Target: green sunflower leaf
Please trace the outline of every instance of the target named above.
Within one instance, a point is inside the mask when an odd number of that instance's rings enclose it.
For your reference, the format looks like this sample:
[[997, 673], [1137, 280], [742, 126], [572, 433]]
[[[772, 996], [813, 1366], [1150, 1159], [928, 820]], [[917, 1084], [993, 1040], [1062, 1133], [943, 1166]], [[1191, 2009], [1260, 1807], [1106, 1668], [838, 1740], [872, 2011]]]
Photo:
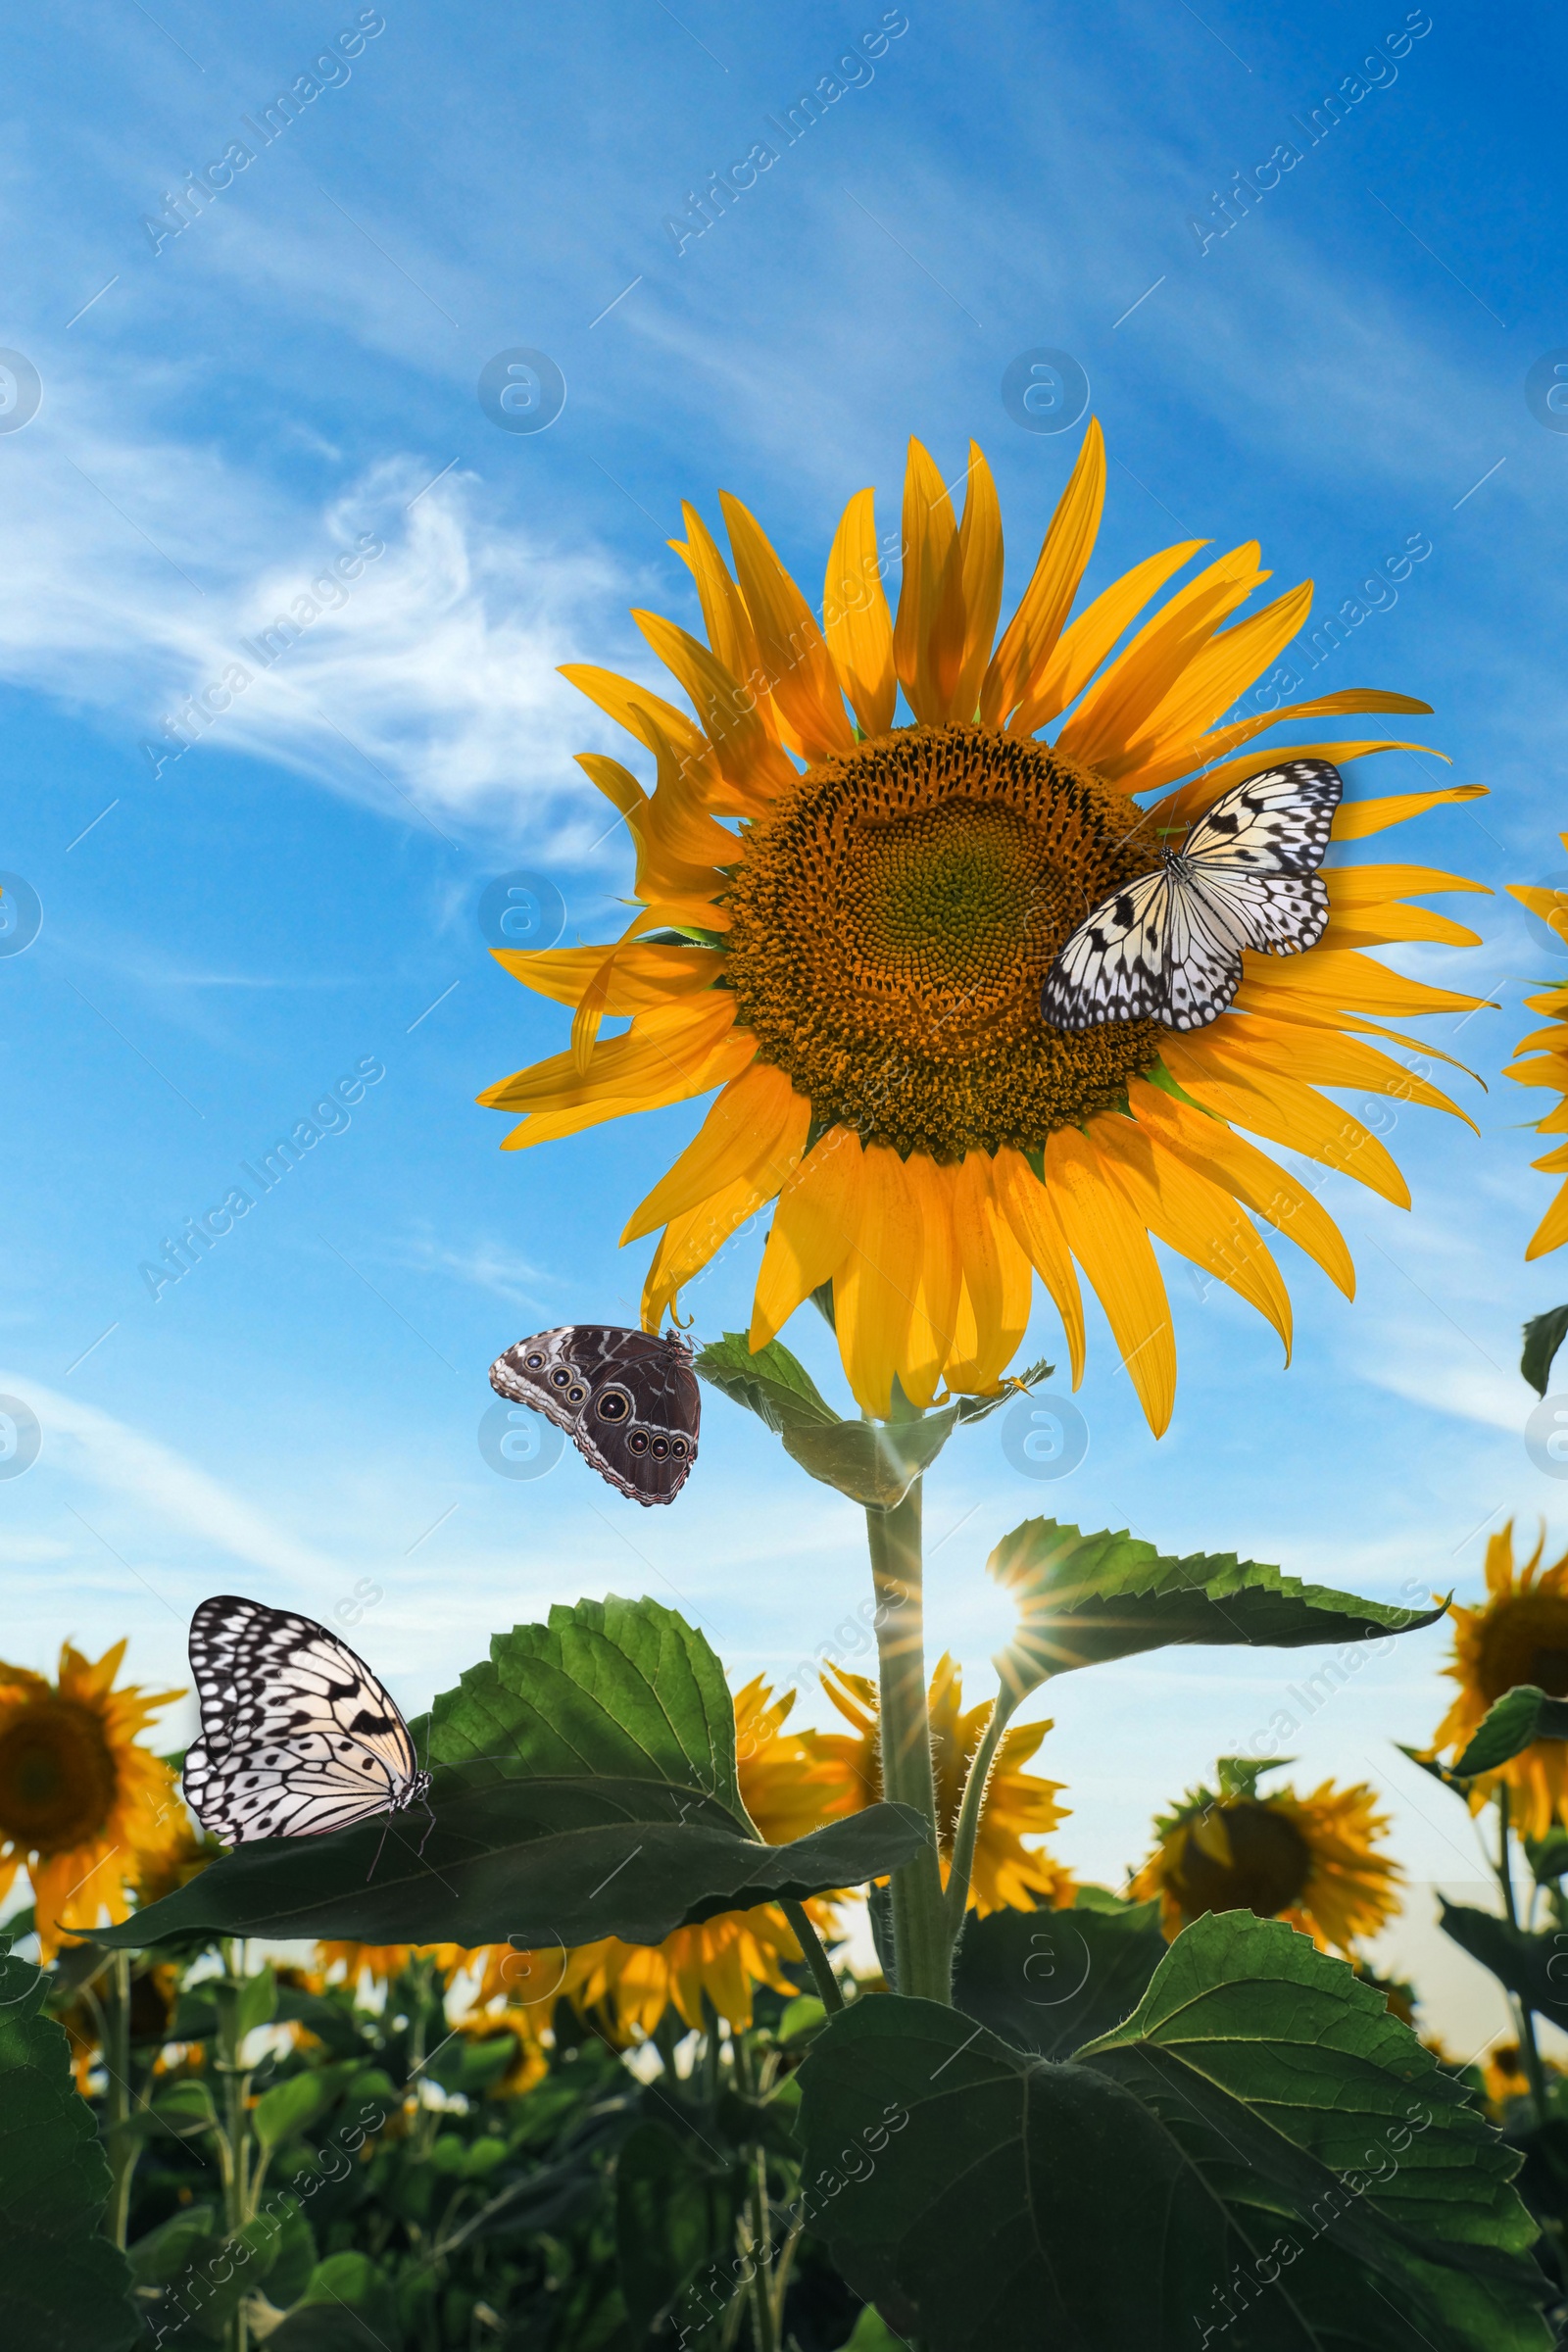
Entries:
[[1495, 1701], [1451, 1769], [1456, 1778], [1472, 1777], [1495, 1769], [1540, 1740], [1568, 1740], [1568, 1700], [1552, 1697], [1536, 1686], [1522, 1685], [1512, 1689]]
[[695, 1371], [734, 1401], [759, 1416], [776, 1435], [791, 1429], [840, 1426], [840, 1418], [823, 1398], [803, 1364], [777, 1340], [753, 1352], [744, 1333], [725, 1333], [720, 1340], [702, 1348], [695, 1358]]
[[1452, 1905], [1441, 1897], [1440, 1927], [1447, 1935], [1534, 2011], [1560, 2027], [1568, 2026], [1568, 1933], [1559, 1930], [1534, 1934], [1516, 1927], [1498, 1915], [1468, 1906]]
[[1112, 1911], [1092, 1906], [1027, 1911], [1006, 1909], [967, 1921], [956, 1967], [953, 1992], [956, 2006], [1018, 2049], [1051, 2059], [1065, 2059], [1086, 2040], [1120, 2024], [1134, 2009], [1168, 1949], [1160, 1925], [1158, 1900]]
[[[1228, 1554], [1168, 1557], [1125, 1532], [1083, 1535], [1076, 1527], [1039, 1518], [1022, 1524], [1002, 1540], [987, 1563], [989, 1572], [1015, 1595], [1020, 1629], [996, 1662], [1011, 1706], [1049, 1676], [1174, 1643], [1284, 1646], [1359, 1643], [1430, 1625], [1445, 1613], [1446, 1601], [1423, 1613], [1302, 1583], [1272, 1566]], [[1355, 1669], [1337, 1668], [1342, 1683]]]
[[744, 1334], [727, 1333], [696, 1356], [696, 1371], [778, 1434], [786, 1451], [808, 1474], [865, 1507], [892, 1508], [904, 1499], [913, 1482], [935, 1461], [963, 1413], [962, 1402], [905, 1421], [874, 1422], [840, 1418], [824, 1400], [803, 1365], [776, 1340], [753, 1353]]
[[1546, 1395], [1553, 1361], [1568, 1333], [1568, 1305], [1562, 1305], [1527, 1321], [1523, 1327], [1523, 1348], [1520, 1367], [1522, 1376], [1543, 1397]]
[[553, 1608], [548, 1625], [514, 1628], [411, 1731], [435, 1770], [428, 1823], [419, 1809], [311, 1838], [276, 1838], [244, 1844], [98, 1941], [137, 1949], [188, 1932], [373, 1942], [506, 1942], [546, 1953], [610, 1936], [645, 1943], [725, 1911], [863, 1883], [910, 1858], [926, 1835], [918, 1816], [904, 1806], [878, 1805], [781, 1847], [759, 1842], [738, 1792], [733, 1706], [718, 1660], [701, 1634], [662, 1603], [612, 1599]]
[[1546, 2281], [1528, 2254], [1537, 2229], [1510, 2184], [1519, 2162], [1377, 1993], [1282, 1923], [1230, 1914], [1200, 1920], [1169, 1948], [1133, 2015], [1061, 2065], [1020, 2051], [954, 2010], [893, 1994], [859, 2002], [829, 2022], [801, 2070], [809, 2226], [824, 2237], [850, 2283], [934, 2352], [1059, 2352], [1059, 2346], [1133, 2346], [1167, 2352], [1220, 2338], [1230, 2352], [1322, 2352], [1327, 2344], [1379, 2352], [1546, 2352]]
[[340, 2251], [317, 2265], [302, 2297], [266, 2340], [278, 2352], [398, 2352], [404, 2340], [399, 2319], [397, 2294], [393, 2282], [365, 2253]]
[[125, 2257], [101, 2233], [111, 2179], [91, 2109], [74, 2088], [68, 2037], [63, 2027], [40, 2013], [50, 1978], [0, 1943], [0, 2300], [10, 2343], [50, 2347], [50, 2352], [119, 2352], [141, 2339], [141, 2322], [130, 2301], [131, 2276]]

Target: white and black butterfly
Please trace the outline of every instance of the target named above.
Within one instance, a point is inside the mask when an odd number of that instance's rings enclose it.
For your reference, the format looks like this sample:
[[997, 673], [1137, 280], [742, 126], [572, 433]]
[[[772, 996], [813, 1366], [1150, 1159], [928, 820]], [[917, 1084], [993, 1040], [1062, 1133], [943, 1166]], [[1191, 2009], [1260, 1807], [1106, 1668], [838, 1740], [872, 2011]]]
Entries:
[[535, 1335], [507, 1349], [490, 1368], [490, 1384], [501, 1396], [538, 1409], [569, 1436], [591, 1465], [623, 1494], [646, 1505], [671, 1502], [697, 1459], [701, 1396], [689, 1347], [680, 1339], [617, 1327], [568, 1326]]
[[413, 1742], [399, 1708], [368, 1666], [335, 1635], [310, 1618], [229, 1594], [204, 1600], [192, 1618], [188, 1650], [201, 1709], [202, 1733], [183, 1760], [185, 1800], [206, 1829], [229, 1845], [275, 1836], [310, 1836], [334, 1831], [381, 1814], [394, 1815], [426, 1797], [431, 1776], [418, 1768]]
[[1110, 895], [1067, 940], [1045, 983], [1040, 1004], [1044, 1020], [1058, 1030], [1077, 1032], [1109, 1021], [1154, 1019], [1179, 1032], [1203, 1027], [1228, 1008], [1241, 983], [1244, 949], [1286, 955], [1302, 952], [1320, 940], [1328, 918], [1327, 889], [1319, 870], [1344, 784], [1337, 767], [1324, 760], [1290, 760], [1226, 792], [1194, 825], [1181, 849], [1163, 851], [1159, 866]]

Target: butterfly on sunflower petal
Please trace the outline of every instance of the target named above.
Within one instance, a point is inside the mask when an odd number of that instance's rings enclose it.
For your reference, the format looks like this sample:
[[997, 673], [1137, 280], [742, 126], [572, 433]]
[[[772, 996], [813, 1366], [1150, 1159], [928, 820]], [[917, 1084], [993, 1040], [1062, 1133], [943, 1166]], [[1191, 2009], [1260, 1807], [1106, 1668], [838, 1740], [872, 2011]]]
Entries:
[[314, 1620], [238, 1596], [220, 1595], [202, 1602], [192, 1618], [188, 1650], [201, 1710], [202, 1734], [186, 1753], [183, 1770], [184, 1798], [205, 1828], [230, 1845], [270, 1837], [322, 1835], [382, 1814], [393, 1815], [427, 1796], [431, 1775], [419, 1768], [404, 1716], [373, 1673], [338, 1637]]
[[1286, 761], [1229, 790], [1194, 824], [1181, 850], [1165, 850], [1158, 866], [1110, 895], [1068, 939], [1042, 988], [1043, 1019], [1058, 1030], [1078, 1032], [1108, 1021], [1153, 1019], [1179, 1032], [1206, 1026], [1230, 1005], [1241, 983], [1245, 949], [1286, 956], [1314, 947], [1328, 922], [1328, 896], [1319, 869], [1344, 786], [1339, 770], [1324, 760]]

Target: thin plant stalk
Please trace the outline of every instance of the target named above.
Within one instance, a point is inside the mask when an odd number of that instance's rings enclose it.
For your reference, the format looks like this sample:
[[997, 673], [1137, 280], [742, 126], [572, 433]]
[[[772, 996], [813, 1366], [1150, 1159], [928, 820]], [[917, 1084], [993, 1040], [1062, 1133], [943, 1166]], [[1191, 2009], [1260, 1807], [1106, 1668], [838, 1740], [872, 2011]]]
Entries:
[[927, 1824], [928, 1839], [917, 1856], [892, 1873], [892, 1904], [898, 1991], [951, 2005], [951, 1938], [942, 1887], [924, 1657], [920, 1480], [916, 1479], [902, 1501], [889, 1509], [867, 1508], [866, 1517], [876, 1601], [883, 1793], [886, 1798], [911, 1807]]
[[120, 2249], [125, 2248], [131, 2184], [140, 2143], [128, 2129], [133, 2104], [130, 2078], [130, 1956], [122, 1951], [114, 1953], [106, 1979], [101, 2006], [102, 2043], [107, 2082], [107, 2152], [111, 2175], [111, 2192], [105, 2218], [106, 2232]]
[[[1538, 2125], [1544, 2127], [1548, 2119], [1545, 2079], [1535, 2032], [1534, 2015], [1527, 1999], [1520, 1997], [1517, 2006], [1520, 2023], [1520, 2043], [1531, 2087]], [[1513, 1881], [1509, 1788], [1505, 1782], [1498, 1786], [1499, 1848], [1495, 1869], [1509, 1925], [1517, 1931], [1519, 1923]]]
[[970, 1766], [955, 1833], [946, 1896], [950, 1936], [956, 1944], [966, 1911], [979, 1823], [990, 1774], [1003, 1734], [1013, 1710], [1004, 1692], [1000, 1692]]
[[841, 2012], [845, 2003], [831, 1961], [802, 1902], [794, 1898], [782, 1897], [781, 1907], [799, 1942], [818, 1994], [829, 2013]]
[[[771, 2238], [765, 2150], [760, 2141], [752, 2147], [748, 2192], [748, 2217], [752, 2270], [750, 2295], [755, 2352], [779, 2352], [771, 2281]], [[754, 2097], [758, 2088], [748, 2035], [741, 2032], [732, 2037], [737, 2085], [745, 2096]]]

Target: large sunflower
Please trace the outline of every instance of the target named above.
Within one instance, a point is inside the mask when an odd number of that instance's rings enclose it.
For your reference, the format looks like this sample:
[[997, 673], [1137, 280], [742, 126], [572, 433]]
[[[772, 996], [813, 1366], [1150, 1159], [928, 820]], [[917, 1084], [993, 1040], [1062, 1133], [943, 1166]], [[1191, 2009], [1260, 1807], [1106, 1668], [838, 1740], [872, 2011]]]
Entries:
[[[774, 1906], [759, 1906], [676, 1931], [656, 1947], [609, 1938], [571, 1951], [561, 1989], [584, 2009], [600, 2009], [612, 2031], [624, 2037], [652, 2034], [670, 2004], [694, 2031], [705, 2026], [704, 1994], [731, 2028], [744, 2029], [752, 2023], [754, 1986], [761, 1983], [788, 1996], [800, 1989], [782, 1971], [804, 1955], [784, 1914]], [[792, 1690], [776, 1698], [760, 1675], [735, 1695], [739, 1786], [744, 1803], [765, 1843], [793, 1841], [846, 1809], [843, 1774], [832, 1761], [812, 1753], [808, 1736], [788, 1734], [783, 1727], [796, 1695]], [[832, 1906], [817, 1900], [806, 1906], [819, 1930], [832, 1927]]]
[[1204, 1913], [1249, 1909], [1261, 1918], [1281, 1917], [1324, 1948], [1350, 1955], [1357, 1939], [1376, 1935], [1399, 1909], [1402, 1873], [1396, 1862], [1376, 1850], [1389, 1826], [1370, 1788], [1360, 1784], [1340, 1789], [1329, 1780], [1306, 1797], [1286, 1787], [1258, 1794], [1259, 1778], [1276, 1767], [1238, 1759], [1220, 1760], [1217, 1790], [1196, 1788], [1154, 1826], [1159, 1843], [1133, 1884], [1140, 1900], [1159, 1896], [1167, 1938]]
[[165, 1864], [189, 1832], [171, 1767], [137, 1740], [156, 1713], [183, 1693], [114, 1686], [126, 1645], [122, 1640], [94, 1664], [64, 1643], [56, 1684], [29, 1670], [0, 1663], [0, 1901], [22, 1870], [30, 1878], [41, 1957], [52, 1961], [64, 1937], [128, 1917], [130, 1892]]
[[[1433, 1750], [1462, 1751], [1495, 1700], [1517, 1685], [1536, 1685], [1554, 1697], [1568, 1697], [1568, 1554], [1542, 1572], [1544, 1529], [1528, 1560], [1515, 1567], [1512, 1520], [1489, 1540], [1486, 1559], [1487, 1600], [1477, 1608], [1451, 1607], [1455, 1646], [1451, 1663], [1443, 1671], [1459, 1685], [1458, 1693], [1433, 1738]], [[1544, 1839], [1555, 1819], [1568, 1819], [1568, 1742], [1544, 1740], [1534, 1743], [1494, 1772], [1477, 1778], [1470, 1786], [1471, 1810], [1478, 1810], [1505, 1784], [1518, 1801], [1512, 1807], [1513, 1827], [1531, 1838]]]
[[[1443, 1095], [1366, 1042], [1384, 1019], [1474, 1004], [1392, 972], [1360, 952], [1397, 941], [1472, 942], [1474, 934], [1403, 898], [1483, 886], [1408, 864], [1342, 867], [1329, 874], [1331, 919], [1320, 946], [1286, 960], [1251, 954], [1232, 1011], [1183, 1037], [1143, 1019], [1060, 1034], [1040, 1019], [1040, 987], [1070, 931], [1221, 793], [1282, 756], [1245, 748], [1273, 723], [1429, 706], [1360, 689], [1216, 724], [1303, 624], [1310, 583], [1222, 628], [1267, 574], [1251, 542], [1201, 568], [1109, 660], [1142, 612], [1204, 543], [1188, 540], [1146, 560], [1067, 621], [1097, 532], [1105, 482], [1102, 442], [1092, 424], [1021, 602], [993, 651], [1004, 578], [999, 502], [983, 456], [972, 447], [961, 522], [931, 457], [911, 442], [905, 492], [903, 580], [896, 619], [883, 592], [871, 490], [849, 502], [829, 558], [821, 626], [748, 510], [722, 494], [734, 570], [694, 510], [677, 549], [694, 576], [708, 642], [648, 612], [634, 617], [696, 714], [611, 671], [575, 664], [564, 673], [632, 735], [658, 767], [652, 795], [614, 759], [584, 754], [580, 762], [624, 817], [636, 849], [638, 912], [618, 943], [496, 956], [523, 983], [575, 1008], [569, 1049], [488, 1089], [481, 1102], [524, 1114], [505, 1149], [569, 1136], [608, 1118], [722, 1090], [699, 1134], [629, 1220], [624, 1241], [663, 1228], [644, 1289], [643, 1321], [656, 1330], [684, 1286], [758, 1208], [778, 1200], [754, 1300], [753, 1346], [768, 1341], [808, 1295], [830, 1282], [845, 1371], [863, 1409], [887, 1415], [895, 1377], [914, 1404], [950, 1390], [994, 1391], [1025, 1329], [1037, 1272], [1062, 1316], [1077, 1385], [1084, 1357], [1082, 1268], [1156, 1433], [1173, 1408], [1176, 1349], [1152, 1233], [1247, 1297], [1290, 1342], [1290, 1298], [1248, 1210], [1295, 1238], [1348, 1294], [1354, 1280], [1347, 1247], [1312, 1193], [1233, 1130], [1247, 1128], [1408, 1203], [1402, 1177], [1374, 1134], [1316, 1090], [1344, 1086], [1452, 1109]], [[1348, 843], [1479, 786], [1342, 807], [1334, 837]], [[1291, 746], [1293, 754], [1346, 760], [1396, 746], [1362, 740]], [[631, 1016], [624, 1035], [599, 1036], [612, 1015]], [[912, 723], [895, 726], [901, 687]]]
[[[971, 1872], [967, 1905], [981, 1915], [995, 1910], [1070, 1902], [1072, 1885], [1066, 1870], [1039, 1847], [1025, 1847], [1024, 1838], [1048, 1836], [1067, 1814], [1055, 1801], [1062, 1785], [1024, 1770], [1051, 1727], [1050, 1720], [1004, 1732], [989, 1776]], [[939, 1845], [945, 1881], [969, 1768], [994, 1710], [990, 1701], [963, 1710], [961, 1668], [946, 1653], [933, 1671], [928, 1701]], [[838, 1712], [854, 1727], [853, 1736], [808, 1732], [801, 1737], [809, 1753], [837, 1769], [844, 1789], [832, 1812], [845, 1814], [882, 1800], [878, 1693], [870, 1680], [831, 1666], [822, 1669], [822, 1684]]]
[[[1526, 1088], [1549, 1089], [1559, 1100], [1534, 1124], [1539, 1135], [1555, 1138], [1568, 1137], [1568, 984], [1559, 984], [1524, 1001], [1531, 1010], [1546, 1016], [1548, 1025], [1522, 1038], [1514, 1052], [1524, 1057], [1507, 1066], [1505, 1074]], [[1557, 1141], [1533, 1165], [1544, 1172], [1565, 1177], [1526, 1250], [1527, 1261], [1550, 1252], [1568, 1241], [1568, 1142]], [[1563, 894], [1549, 887], [1509, 885], [1509, 894], [1543, 919], [1560, 939], [1568, 928]]]

